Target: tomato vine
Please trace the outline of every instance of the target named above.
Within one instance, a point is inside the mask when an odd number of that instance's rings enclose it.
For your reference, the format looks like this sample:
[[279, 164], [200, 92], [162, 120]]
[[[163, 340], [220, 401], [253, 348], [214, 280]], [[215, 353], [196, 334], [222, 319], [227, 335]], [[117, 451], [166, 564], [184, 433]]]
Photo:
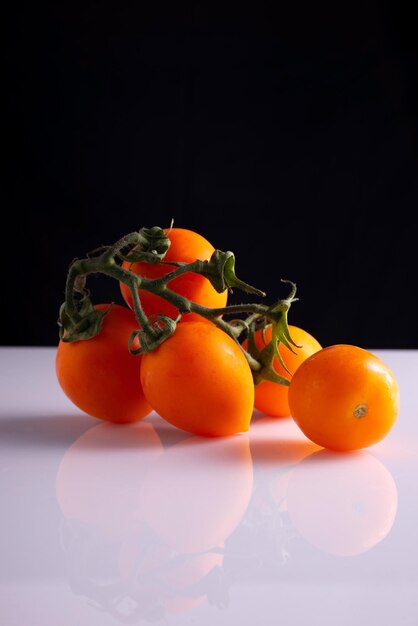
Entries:
[[[173, 334], [183, 314], [194, 313], [210, 321], [236, 341], [246, 357], [252, 372], [255, 384], [267, 380], [284, 385], [289, 385], [289, 380], [276, 372], [272, 364], [275, 355], [285, 368], [278, 346], [281, 342], [290, 350], [297, 346], [290, 335], [287, 320], [288, 312], [292, 303], [296, 300], [296, 285], [293, 281], [281, 280], [290, 286], [289, 295], [269, 306], [258, 302], [233, 304], [217, 308], [210, 308], [194, 302], [172, 290], [168, 285], [172, 280], [188, 272], [199, 274], [207, 278], [217, 292], [238, 289], [246, 293], [261, 297], [266, 296], [264, 292], [239, 279], [235, 272], [235, 256], [231, 251], [216, 250], [208, 261], [195, 260], [189, 263], [163, 261], [170, 244], [170, 240], [163, 228], [157, 227], [144, 228], [123, 237], [112, 245], [102, 246], [88, 254], [82, 259], [75, 259], [69, 266], [65, 290], [65, 300], [60, 309], [58, 323], [62, 342], [89, 340], [100, 333], [102, 322], [108, 312], [94, 308], [89, 291], [86, 286], [87, 277], [96, 274], [102, 274], [127, 285], [132, 296], [132, 306], [139, 328], [132, 333], [127, 348], [134, 354], [150, 352]], [[178, 312], [176, 320], [164, 314], [149, 317], [143, 309], [138, 289], [156, 294], [174, 305]], [[168, 273], [157, 278], [147, 278], [121, 267], [123, 261], [134, 263], [139, 261], [152, 264], [165, 263], [173, 268]], [[254, 339], [255, 332], [271, 323], [272, 328], [272, 338], [260, 351]], [[247, 347], [243, 347], [240, 340], [243, 333], [248, 335]], [[140, 347], [135, 347], [137, 337]], [[226, 320], [227, 316], [233, 316], [231, 320]]]

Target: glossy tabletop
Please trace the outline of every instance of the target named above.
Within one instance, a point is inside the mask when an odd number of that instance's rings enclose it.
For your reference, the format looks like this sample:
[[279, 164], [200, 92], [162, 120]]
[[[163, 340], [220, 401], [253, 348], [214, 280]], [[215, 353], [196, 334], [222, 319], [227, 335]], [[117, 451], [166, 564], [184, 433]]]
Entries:
[[400, 385], [401, 405], [396, 425], [383, 441], [362, 451], [341, 454], [324, 451], [307, 439], [290, 418], [276, 419], [254, 413], [249, 433], [221, 439], [197, 438], [170, 426], [154, 413], [133, 426], [117, 426], [101, 422], [76, 410], [59, 388], [54, 371], [55, 350], [51, 348], [0, 348], [0, 626], [104, 626], [122, 624], [290, 626], [418, 625], [418, 351], [373, 351], [392, 368]]

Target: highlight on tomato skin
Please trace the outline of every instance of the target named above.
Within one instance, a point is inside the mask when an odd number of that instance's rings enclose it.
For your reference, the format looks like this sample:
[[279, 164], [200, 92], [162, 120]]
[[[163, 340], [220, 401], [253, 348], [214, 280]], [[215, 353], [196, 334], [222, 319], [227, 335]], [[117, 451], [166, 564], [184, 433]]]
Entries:
[[[308, 357], [322, 348], [321, 344], [314, 336], [304, 329], [293, 325], [288, 325], [289, 331], [292, 340], [296, 343], [298, 347], [292, 346], [292, 351], [281, 342], [278, 347], [279, 352], [288, 371], [282, 365], [277, 357], [274, 357], [273, 364], [274, 370], [280, 375], [288, 379], [292, 376], [301, 363]], [[288, 388], [289, 387], [265, 380], [255, 386], [254, 407], [261, 412], [267, 415], [277, 417], [285, 417], [290, 416], [290, 410], [288, 400]], [[272, 328], [269, 324], [264, 330], [257, 330], [254, 337], [257, 348], [261, 350], [272, 340]], [[245, 350], [249, 346], [246, 338], [242, 344]]]
[[[177, 262], [190, 263], [196, 260], [204, 261], [209, 260], [215, 250], [212, 244], [204, 237], [198, 233], [189, 229], [179, 228], [163, 229], [170, 241], [170, 246], [164, 258], [164, 263], [151, 264], [142, 262], [131, 263], [127, 261], [122, 262], [122, 268], [148, 278], [157, 278], [163, 276], [174, 268], [166, 262]], [[198, 274], [189, 272], [170, 281], [169, 288], [193, 302], [211, 308], [223, 307], [227, 304], [228, 290], [218, 293], [206, 277]], [[159, 314], [167, 315], [173, 318], [177, 317], [178, 311], [172, 304], [165, 299], [155, 294], [139, 289], [142, 307], [148, 316]], [[120, 283], [121, 294], [128, 306], [132, 308], [132, 296], [127, 284]], [[182, 314], [181, 321], [198, 320], [202, 319], [197, 313]]]
[[302, 363], [291, 380], [289, 388], [289, 403], [292, 417], [306, 436], [315, 443], [331, 450], [347, 451], [365, 448], [381, 441], [391, 430], [398, 416], [400, 397], [398, 384], [394, 374], [385, 362], [369, 351], [354, 345], [336, 344], [325, 348], [313, 354]]
[[108, 311], [103, 320], [102, 327], [99, 334], [92, 339], [69, 342], [60, 341], [56, 352], [56, 373], [59, 384], [67, 397], [82, 411], [96, 418], [115, 423], [130, 423], [142, 419], [152, 411], [151, 407], [145, 398], [140, 382], [141, 355], [131, 355], [128, 349], [128, 343], [131, 333], [139, 327], [134, 314], [128, 307], [115, 304], [97, 304], [94, 308], [101, 311]]

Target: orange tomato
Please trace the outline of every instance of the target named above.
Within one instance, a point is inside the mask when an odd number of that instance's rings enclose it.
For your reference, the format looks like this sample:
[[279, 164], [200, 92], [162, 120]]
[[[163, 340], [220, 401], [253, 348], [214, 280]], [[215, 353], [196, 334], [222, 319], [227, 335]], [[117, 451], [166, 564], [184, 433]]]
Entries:
[[[271, 416], [279, 417], [290, 416], [290, 411], [288, 400], [288, 387], [268, 381], [263, 381], [255, 386], [255, 393], [254, 404], [255, 408], [261, 412]], [[278, 350], [291, 376], [305, 359], [315, 352], [321, 349], [320, 343], [307, 331], [293, 325], [289, 325], [290, 336], [300, 348], [293, 347], [294, 353], [283, 344], [279, 344]], [[265, 345], [270, 342], [272, 335], [272, 326], [267, 326], [264, 332], [264, 340], [261, 329], [255, 332], [255, 342], [258, 349], [262, 350]], [[276, 356], [273, 361], [273, 367], [277, 373], [289, 379], [289, 374], [282, 366]], [[246, 350], [248, 343], [246, 339], [243, 343], [243, 346]]]
[[212, 324], [198, 321], [192, 321], [185, 324], [179, 324], [173, 335], [152, 351], [143, 355], [141, 366], [141, 382], [147, 401], [160, 416], [175, 426], [191, 433], [206, 436], [222, 436], [248, 431], [253, 409], [254, 393], [253, 379], [249, 365], [239, 345], [223, 331]]
[[[166, 261], [190, 263], [196, 260], [209, 260], [215, 249], [209, 241], [199, 234], [191, 230], [179, 228], [172, 228], [165, 231], [171, 243], [164, 259]], [[170, 281], [169, 288], [177, 293], [198, 304], [212, 308], [222, 307], [226, 305], [228, 292], [218, 293], [206, 278], [198, 274], [189, 272]], [[178, 313], [177, 309], [165, 299], [146, 291], [139, 289], [142, 307], [147, 315], [164, 314], [176, 319]], [[165, 275], [176, 267], [162, 263], [152, 264], [139, 262], [133, 263], [124, 260], [121, 267], [148, 278], [157, 278]], [[126, 303], [132, 308], [132, 296], [130, 290], [124, 283], [120, 283], [121, 293]], [[187, 321], [194, 319], [202, 319], [197, 314], [192, 313], [183, 315], [182, 320]]]
[[366, 447], [376, 443], [386, 436], [396, 420], [399, 407], [399, 389], [394, 374], [384, 362], [375, 355], [357, 346], [340, 344], [325, 348], [307, 358], [297, 370], [291, 381], [289, 389], [289, 403], [292, 417], [307, 437], [322, 447], [337, 450], [352, 450]]
[[[60, 385], [67, 397], [81, 410], [94, 417], [116, 423], [134, 422], [146, 416], [152, 410], [145, 398], [140, 382], [141, 357], [131, 355], [128, 349], [128, 340], [132, 331], [139, 327], [131, 309], [118, 305], [114, 305], [104, 318], [100, 333], [95, 338], [67, 343], [60, 340], [56, 355], [56, 374]], [[104, 304], [94, 307], [103, 311], [108, 309], [109, 305]]]

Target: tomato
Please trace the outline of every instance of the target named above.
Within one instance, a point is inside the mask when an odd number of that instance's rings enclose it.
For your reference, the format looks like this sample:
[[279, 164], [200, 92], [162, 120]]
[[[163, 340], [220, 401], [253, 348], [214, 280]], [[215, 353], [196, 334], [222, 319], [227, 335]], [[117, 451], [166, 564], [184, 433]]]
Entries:
[[289, 392], [289, 403], [292, 416], [305, 435], [314, 442], [326, 448], [337, 450], [352, 450], [366, 447], [376, 443], [386, 436], [396, 420], [399, 407], [399, 389], [394, 374], [384, 362], [371, 352], [356, 346], [339, 344], [327, 347], [311, 355], [299, 366], [290, 383]]
[[378, 459], [362, 450], [341, 454], [322, 449], [305, 458], [291, 470], [288, 483], [286, 497], [288, 513], [293, 525], [309, 543], [324, 552], [338, 556], [352, 556], [366, 552], [381, 542], [389, 533], [393, 526], [397, 510], [397, 490], [395, 482], [390, 472]]
[[253, 379], [249, 365], [239, 345], [228, 335], [214, 325], [198, 321], [192, 321], [185, 324], [178, 324], [174, 334], [152, 351], [143, 355], [141, 367], [141, 381], [145, 396], [149, 403], [160, 416], [175, 426], [194, 434], [206, 436], [222, 436], [248, 431], [252, 415], [254, 395]]
[[[190, 263], [196, 260], [209, 260], [215, 250], [211, 243], [199, 234], [191, 230], [179, 228], [164, 229], [171, 243], [164, 259], [166, 261]], [[206, 278], [198, 274], [189, 272], [170, 281], [169, 288], [190, 300], [201, 305], [212, 308], [222, 307], [226, 305], [228, 291], [218, 293]], [[177, 309], [165, 299], [149, 292], [139, 289], [142, 307], [147, 315], [164, 314], [176, 319], [178, 313]], [[124, 260], [121, 267], [148, 278], [154, 278], [161, 277], [176, 268], [162, 263], [152, 264], [139, 262], [133, 263]], [[132, 308], [132, 296], [130, 290], [124, 283], [120, 283], [121, 293], [126, 303]], [[202, 319], [197, 314], [192, 313], [183, 315], [182, 320], [187, 321], [194, 319]]]
[[[289, 372], [282, 366], [277, 357], [274, 358], [273, 367], [277, 373], [287, 378], [291, 377], [299, 366], [308, 356], [321, 349], [320, 343], [307, 331], [293, 325], [289, 325], [289, 329], [290, 335], [299, 348], [294, 347], [294, 352], [287, 348], [284, 344], [280, 343], [278, 349], [281, 356]], [[288, 401], [288, 387], [268, 381], [263, 381], [255, 386], [255, 393], [254, 404], [255, 408], [261, 412], [271, 416], [279, 417], [290, 416], [290, 411]], [[258, 349], [262, 350], [265, 345], [270, 342], [272, 335], [272, 326], [267, 326], [264, 332], [264, 339], [261, 329], [255, 332], [255, 342]], [[246, 350], [248, 343], [246, 339], [243, 343], [243, 346]]]
[[[145, 398], [140, 382], [141, 356], [132, 356], [128, 349], [128, 340], [132, 331], [139, 327], [131, 309], [114, 304], [104, 318], [100, 332], [95, 338], [66, 343], [60, 340], [56, 356], [56, 374], [60, 385], [67, 397], [81, 410], [94, 417], [116, 423], [132, 422], [141, 419], [151, 412], [151, 408]], [[94, 307], [102, 311], [108, 309], [109, 305], [104, 304]]]

